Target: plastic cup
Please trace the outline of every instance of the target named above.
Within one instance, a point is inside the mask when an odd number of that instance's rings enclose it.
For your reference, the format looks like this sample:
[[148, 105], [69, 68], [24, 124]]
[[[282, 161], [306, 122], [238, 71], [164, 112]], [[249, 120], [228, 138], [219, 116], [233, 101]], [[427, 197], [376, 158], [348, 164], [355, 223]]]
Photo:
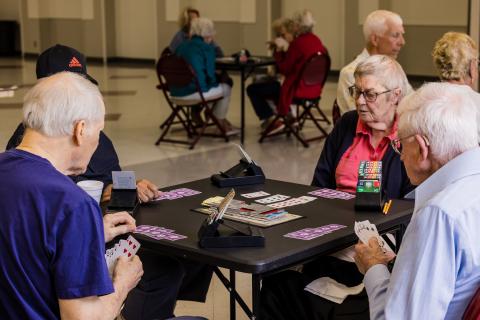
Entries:
[[103, 185], [104, 185], [102, 181], [90, 180], [85, 180], [77, 183], [77, 185], [93, 198], [94, 198], [97, 203], [100, 203], [101, 198], [103, 189]]

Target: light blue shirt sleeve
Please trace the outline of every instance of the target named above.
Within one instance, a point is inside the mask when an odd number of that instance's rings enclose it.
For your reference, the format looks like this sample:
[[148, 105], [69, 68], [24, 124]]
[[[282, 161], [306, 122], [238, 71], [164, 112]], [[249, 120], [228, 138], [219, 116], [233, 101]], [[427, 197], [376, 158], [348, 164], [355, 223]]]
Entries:
[[459, 268], [456, 264], [456, 252], [455, 243], [457, 236], [454, 223], [451, 217], [437, 207], [433, 206], [427, 206], [415, 214], [405, 234], [391, 277], [384, 265], [376, 265], [369, 269], [364, 278], [364, 282], [369, 298], [371, 320], [380, 319], [444, 319], [455, 289], [456, 276]]

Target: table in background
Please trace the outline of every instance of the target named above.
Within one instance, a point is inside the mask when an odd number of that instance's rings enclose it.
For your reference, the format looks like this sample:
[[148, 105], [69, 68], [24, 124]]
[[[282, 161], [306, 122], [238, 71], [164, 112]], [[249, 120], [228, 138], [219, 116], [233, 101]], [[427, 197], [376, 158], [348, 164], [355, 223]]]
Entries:
[[[399, 247], [406, 226], [410, 220], [413, 210], [413, 201], [394, 200], [388, 215], [384, 215], [378, 212], [354, 212], [354, 200], [325, 199], [321, 198], [308, 203], [286, 208], [290, 212], [305, 217], [293, 221], [262, 229], [266, 240], [264, 248], [221, 248], [203, 249], [198, 247], [197, 231], [207, 215], [191, 211], [191, 209], [200, 207], [203, 200], [216, 195], [224, 196], [230, 188], [218, 188], [212, 184], [208, 178], [167, 188], [165, 190], [183, 187], [201, 191], [201, 194], [174, 200], [165, 200], [143, 205], [135, 215], [137, 225], [154, 225], [172, 229], [179, 234], [185, 235], [189, 238], [176, 241], [156, 240], [139, 234], [135, 235], [144, 247], [166, 254], [185, 258], [230, 270], [229, 280], [216, 268], [215, 272], [230, 293], [230, 318], [235, 319], [235, 302], [239, 303], [242, 308], [251, 319], [258, 319], [260, 308], [260, 286], [262, 277], [311, 260], [320, 255], [328, 254], [352, 245], [358, 241], [353, 229], [354, 221], [368, 220], [376, 225], [379, 232], [396, 231], [397, 243]], [[272, 180], [267, 180], [265, 184], [251, 186], [235, 187], [236, 198], [250, 202], [255, 200], [241, 197], [240, 194], [258, 191], [265, 191], [271, 194], [282, 194], [294, 197], [302, 196], [318, 188], [304, 185]], [[347, 226], [347, 227], [309, 241], [287, 238], [282, 235], [305, 228], [321, 226], [334, 223]], [[252, 311], [235, 290], [235, 271], [252, 274]], [[230, 221], [229, 224], [238, 224]]]
[[245, 110], [245, 83], [248, 78], [256, 68], [264, 67], [275, 64], [275, 60], [271, 57], [263, 56], [251, 56], [246, 63], [239, 63], [236, 59], [229, 57], [217, 58], [216, 63], [216, 70], [233, 71], [239, 71], [241, 78], [240, 90], [241, 102], [241, 128], [240, 140], [242, 145], [244, 142]]

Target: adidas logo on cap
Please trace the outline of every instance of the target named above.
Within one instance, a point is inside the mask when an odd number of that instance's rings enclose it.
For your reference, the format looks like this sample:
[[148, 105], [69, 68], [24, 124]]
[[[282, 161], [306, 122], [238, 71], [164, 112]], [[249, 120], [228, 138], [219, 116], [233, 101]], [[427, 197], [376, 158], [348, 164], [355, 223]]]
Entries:
[[76, 67], [78, 67], [82, 68], [82, 65], [81, 64], [76, 57], [72, 57], [72, 58], [68, 66], [71, 68]]

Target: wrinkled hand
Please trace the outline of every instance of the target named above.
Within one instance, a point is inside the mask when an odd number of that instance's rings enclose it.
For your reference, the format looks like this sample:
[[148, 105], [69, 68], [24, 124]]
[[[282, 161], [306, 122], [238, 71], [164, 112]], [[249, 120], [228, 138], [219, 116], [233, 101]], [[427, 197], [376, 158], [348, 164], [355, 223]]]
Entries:
[[102, 196], [101, 202], [106, 202], [110, 201], [111, 197], [112, 189], [113, 188], [113, 184], [109, 184], [104, 190]]
[[384, 253], [378, 242], [376, 238], [373, 237], [369, 239], [368, 246], [359, 241], [359, 243], [355, 246], [355, 250], [356, 254], [354, 258], [357, 266], [360, 272], [364, 274], [373, 266], [377, 264], [382, 264], [387, 265], [396, 255], [390, 252]]
[[120, 285], [124, 286], [126, 288], [127, 292], [131, 290], [136, 287], [142, 276], [144, 272], [142, 263], [138, 256], [136, 255], [131, 258], [124, 256], [119, 257], [114, 269], [113, 274], [113, 282]]
[[284, 38], [278, 37], [274, 39], [274, 42], [278, 51], [285, 51], [285, 53], [288, 49], [289, 45], [288, 40], [287, 42]]
[[105, 241], [108, 242], [114, 239], [116, 236], [135, 231], [136, 227], [135, 220], [132, 216], [125, 211], [121, 211], [123, 212], [119, 212], [111, 214], [106, 214], [103, 218], [104, 229]]
[[157, 186], [151, 182], [145, 179], [140, 179], [142, 180], [137, 181], [137, 193], [138, 197], [141, 202], [147, 202], [152, 200], [156, 198], [160, 195], [160, 191], [159, 191]]

